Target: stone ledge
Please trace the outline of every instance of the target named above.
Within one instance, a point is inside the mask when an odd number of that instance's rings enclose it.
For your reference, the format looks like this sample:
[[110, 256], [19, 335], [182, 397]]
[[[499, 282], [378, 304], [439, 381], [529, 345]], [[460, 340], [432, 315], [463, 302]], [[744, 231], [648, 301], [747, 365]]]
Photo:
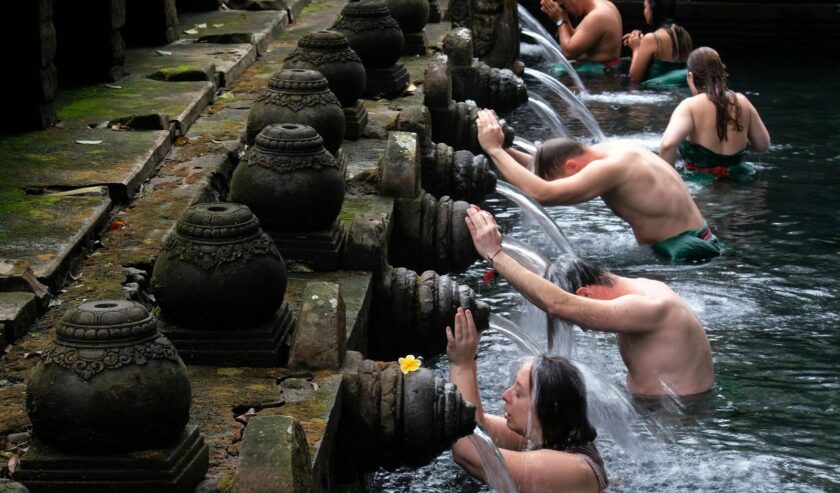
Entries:
[[[234, 44], [249, 43], [255, 47], [259, 56], [265, 54], [271, 42], [281, 34], [289, 23], [288, 11], [223, 11], [192, 13], [181, 14], [178, 28], [181, 39], [189, 39], [199, 43]], [[197, 25], [207, 25], [205, 29], [196, 29]], [[185, 33], [193, 30], [199, 31], [195, 34]]]
[[35, 295], [31, 293], [21, 292], [0, 292], [0, 326], [2, 326], [2, 334], [0, 334], [0, 348], [5, 348], [6, 345], [11, 343], [23, 336], [34, 321], [37, 315], [37, 311]]

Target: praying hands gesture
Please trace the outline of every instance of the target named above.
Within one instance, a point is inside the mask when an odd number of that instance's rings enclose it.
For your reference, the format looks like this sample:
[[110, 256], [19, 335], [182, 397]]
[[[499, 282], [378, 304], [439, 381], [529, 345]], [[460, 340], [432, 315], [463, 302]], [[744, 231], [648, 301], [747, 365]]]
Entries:
[[541, 11], [545, 13], [551, 20], [553, 22], [557, 22], [562, 19], [564, 19], [568, 22], [567, 14], [564, 8], [554, 0], [541, 0], [540, 3]]

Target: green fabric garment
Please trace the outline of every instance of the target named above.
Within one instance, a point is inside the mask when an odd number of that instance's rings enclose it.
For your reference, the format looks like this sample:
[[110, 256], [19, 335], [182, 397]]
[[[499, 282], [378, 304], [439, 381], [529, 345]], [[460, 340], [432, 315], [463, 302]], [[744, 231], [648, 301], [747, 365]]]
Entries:
[[[686, 64], [685, 62], [669, 62], [656, 59], [653, 59], [647, 71], [645, 80], [648, 80], [660, 77], [670, 72], [679, 71], [683, 71], [684, 77], [687, 73]], [[687, 82], [683, 76], [682, 85], [687, 85]]]
[[677, 262], [690, 262], [707, 260], [721, 255], [723, 250], [723, 245], [714, 234], [710, 240], [702, 240], [700, 236], [709, 225], [705, 220], [703, 226], [697, 230], [690, 230], [668, 239], [659, 242], [653, 245], [653, 249], [655, 253], [670, 261]]
[[[607, 68], [604, 64], [597, 62], [584, 61], [582, 62], [573, 62], [573, 67], [578, 74], [589, 75], [599, 75], [612, 70], [612, 68]], [[561, 75], [566, 73], [566, 67], [562, 64], [555, 64], [550, 69], [551, 74], [555, 76]]]
[[[640, 85], [644, 88], [649, 89], [658, 89], [678, 87], [687, 86], [687, 82], [686, 78], [687, 74], [687, 69], [683, 68], [682, 69], [672, 70], [655, 77], [646, 80]], [[649, 69], [648, 73], [650, 74], [651, 70]], [[669, 63], [667, 62], [659, 62], [662, 63]]]
[[703, 183], [709, 183], [721, 177], [718, 171], [711, 168], [726, 168], [726, 176], [736, 181], [742, 182], [752, 179], [756, 173], [754, 168], [743, 161], [747, 152], [746, 148], [732, 155], [724, 155], [716, 153], [700, 145], [684, 139], [680, 144], [679, 151], [682, 160], [696, 167], [710, 168], [710, 172], [695, 169], [691, 170], [682, 167], [681, 172], [687, 181]]

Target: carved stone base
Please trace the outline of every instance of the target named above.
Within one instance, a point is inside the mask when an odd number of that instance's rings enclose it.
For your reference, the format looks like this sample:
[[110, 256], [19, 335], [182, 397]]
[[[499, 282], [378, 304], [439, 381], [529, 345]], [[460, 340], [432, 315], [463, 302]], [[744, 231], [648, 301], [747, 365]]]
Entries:
[[403, 64], [397, 63], [390, 67], [382, 68], [366, 68], [367, 76], [365, 91], [363, 96], [368, 99], [380, 97], [390, 98], [402, 94], [408, 85], [410, 78], [408, 72]]
[[108, 493], [112, 492], [133, 493], [161, 492], [166, 493], [191, 493], [199, 481], [203, 479], [208, 469], [208, 447], [204, 442], [196, 426], [188, 425], [177, 442], [168, 448], [121, 454], [97, 455], [77, 455], [61, 452], [33, 438], [29, 449], [22, 459], [14, 477], [34, 492], [53, 493]]
[[345, 119], [345, 134], [344, 138], [348, 140], [355, 140], [361, 137], [362, 134], [368, 123], [368, 114], [363, 100], [360, 99], [356, 101], [355, 105], [343, 108]]
[[222, 366], [272, 367], [286, 365], [289, 347], [286, 340], [294, 328], [295, 319], [285, 300], [272, 320], [256, 326], [248, 327], [231, 327], [226, 330], [203, 330], [180, 327], [169, 322], [163, 316], [159, 320], [159, 329], [175, 346], [182, 360], [187, 364]]
[[302, 263], [315, 270], [322, 271], [330, 271], [339, 270], [346, 242], [346, 231], [338, 219], [331, 228], [319, 231], [303, 232], [282, 232], [265, 230], [274, 240], [284, 259]]
[[428, 43], [425, 28], [419, 32], [413, 33], [404, 33], [405, 45], [403, 55], [421, 55], [425, 57]]
[[437, 0], [429, 0], [429, 8], [430, 6], [429, 17], [427, 23], [439, 23], [442, 18], [440, 9], [439, 4]]

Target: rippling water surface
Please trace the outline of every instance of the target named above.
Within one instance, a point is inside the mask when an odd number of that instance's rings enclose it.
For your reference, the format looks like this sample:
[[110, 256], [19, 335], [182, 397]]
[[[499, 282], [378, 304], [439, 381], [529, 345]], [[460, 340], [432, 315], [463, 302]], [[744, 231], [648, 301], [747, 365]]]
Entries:
[[[840, 112], [834, 90], [840, 71], [837, 67], [822, 70], [788, 61], [736, 58], [723, 53], [735, 89], [746, 93], [762, 115], [774, 141], [770, 153], [748, 158], [759, 170], [758, 180], [746, 185], [721, 184], [689, 186], [692, 193], [716, 233], [727, 245], [726, 255], [707, 264], [684, 266], [665, 265], [636, 245], [630, 229], [600, 202], [548, 209], [580, 255], [599, 260], [622, 275], [662, 279], [690, 303], [706, 325], [714, 354], [717, 382], [712, 396], [701, 402], [651, 411], [638, 404], [626, 438], [602, 429], [598, 444], [606, 462], [613, 492], [704, 491], [711, 492], [840, 491], [840, 280], [840, 229], [837, 209], [840, 205]], [[626, 89], [617, 80], [585, 79], [592, 96], [585, 101], [609, 139], [629, 138], [655, 150], [672, 110], [688, 91], [655, 92]], [[374, 479], [374, 490], [401, 492], [489, 491], [460, 470], [447, 453], [428, 466], [413, 471], [379, 472]], [[481, 340], [478, 376], [486, 407], [492, 412], [501, 411], [501, 393], [508, 384], [521, 356], [516, 346], [497, 334], [487, 332]], [[479, 263], [454, 277], [474, 288], [495, 312], [526, 326], [535, 337], [541, 337], [542, 318], [505, 283], [482, 284], [485, 263]], [[612, 335], [583, 333], [577, 329], [576, 358], [626, 395], [625, 370]], [[494, 194], [482, 205], [496, 214], [504, 232], [533, 244], [553, 259], [552, 244], [507, 201]], [[535, 141], [551, 137], [527, 106], [507, 118], [521, 136]], [[445, 378], [448, 374], [448, 363], [444, 357], [428, 362]], [[571, 119], [571, 133], [584, 138], [589, 134]], [[561, 103], [542, 93], [565, 115]]]

